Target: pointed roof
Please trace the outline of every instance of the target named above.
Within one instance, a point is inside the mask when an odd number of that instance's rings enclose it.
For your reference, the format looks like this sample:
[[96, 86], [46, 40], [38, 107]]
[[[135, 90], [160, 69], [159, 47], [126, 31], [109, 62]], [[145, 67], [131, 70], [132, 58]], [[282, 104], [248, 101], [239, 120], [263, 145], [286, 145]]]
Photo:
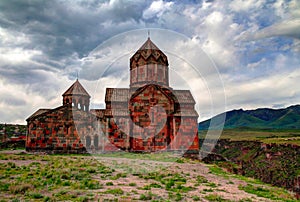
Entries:
[[90, 96], [84, 88], [77, 79], [74, 83], [63, 95], [63, 96], [72, 95], [77, 95], [86, 96], [90, 97]]
[[149, 36], [147, 40], [139, 49], [140, 50], [144, 50], [148, 49], [155, 50], [159, 50], [159, 49], [151, 40]]
[[168, 66], [168, 62], [167, 57], [151, 40], [149, 36], [148, 39], [146, 41], [138, 50], [130, 59], [130, 63], [131, 65], [133, 61], [137, 62], [141, 57], [146, 61], [151, 57], [149, 56], [153, 56], [153, 58], [157, 61], [158, 61], [160, 57], [162, 61], [157, 63], [164, 63], [162, 64]]

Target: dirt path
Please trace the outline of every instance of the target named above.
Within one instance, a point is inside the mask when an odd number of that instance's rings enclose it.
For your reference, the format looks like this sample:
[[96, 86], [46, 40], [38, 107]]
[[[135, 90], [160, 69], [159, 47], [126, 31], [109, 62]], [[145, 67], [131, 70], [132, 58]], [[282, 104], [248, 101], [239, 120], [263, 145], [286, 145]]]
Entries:
[[[149, 160], [145, 160], [111, 157], [97, 157], [96, 159], [103, 164], [112, 168], [121, 173], [127, 173], [127, 177], [114, 180], [106, 180], [106, 182], [111, 182], [118, 187], [127, 192], [134, 193], [133, 189], [138, 193], [130, 195], [133, 198], [137, 198], [142, 194], [148, 193], [144, 190], [136, 189], [138, 187], [143, 187], [152, 183], [157, 183], [157, 181], [150, 179], [145, 179], [132, 175], [132, 173], [143, 173], [146, 175], [151, 172], [168, 173], [181, 173], [187, 180], [185, 186], [190, 186], [196, 189], [183, 194], [186, 201], [192, 200], [193, 197], [198, 196], [203, 201], [209, 201], [204, 199], [205, 196], [209, 194], [213, 195], [214, 194], [230, 201], [243, 201], [248, 200], [260, 202], [263, 201], [272, 201], [265, 198], [260, 198], [255, 195], [247, 193], [244, 191], [239, 189], [239, 186], [245, 186], [247, 182], [231, 177], [231, 178], [220, 176], [210, 173], [209, 165], [197, 162], [198, 163], [186, 163], [166, 162], [162, 162]], [[160, 188], [151, 188], [152, 193], [162, 198], [168, 198], [168, 191]], [[197, 185], [196, 180], [198, 175], [200, 175], [207, 179], [208, 183], [201, 183]], [[129, 183], [134, 183], [136, 187], [132, 187], [128, 186]], [[111, 197], [108, 194], [107, 197]]]

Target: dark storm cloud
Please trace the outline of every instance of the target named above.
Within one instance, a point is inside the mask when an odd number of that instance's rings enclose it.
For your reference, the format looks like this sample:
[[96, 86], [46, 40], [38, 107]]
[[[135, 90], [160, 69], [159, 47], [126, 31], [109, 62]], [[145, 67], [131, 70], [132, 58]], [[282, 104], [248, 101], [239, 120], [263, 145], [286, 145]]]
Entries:
[[26, 64], [20, 64], [16, 67], [12, 65], [6, 65], [2, 68], [0, 70], [0, 75], [4, 77], [7, 82], [17, 84], [23, 84], [25, 83], [31, 85], [31, 84], [40, 83], [46, 80], [46, 76], [41, 74], [33, 69], [27, 68], [28, 66], [32, 66], [32, 64], [28, 64], [24, 63]]
[[[25, 0], [23, 1], [15, 0], [9, 1], [0, 1], [0, 26], [5, 32], [5, 36], [11, 39], [8, 44], [6, 37], [0, 38], [1, 49], [5, 49], [2, 56], [3, 61], [0, 65], [0, 77], [4, 78], [5, 82], [28, 86], [27, 90], [49, 97], [53, 89], [57, 89], [58, 85], [50, 81], [46, 72], [50, 72], [62, 75], [68, 74], [74, 76], [80, 65], [80, 59], [86, 55], [104, 41], [112, 36], [131, 29], [135, 29], [144, 24], [140, 22], [143, 10], [152, 2], [139, 2], [118, 0], [114, 1], [61, 1]], [[14, 52], [17, 48], [21, 49], [20, 54], [11, 58], [7, 55], [10, 51]], [[22, 60], [22, 52], [29, 51], [29, 56]], [[16, 40], [19, 36], [23, 36], [24, 40]]]
[[9, 94], [1, 94], [1, 102], [7, 105], [14, 106], [22, 106], [26, 104], [25, 100], [15, 97]]
[[4, 78], [5, 83], [10, 84], [18, 85], [22, 85], [24, 89], [24, 92], [33, 93], [33, 92], [46, 98], [53, 98], [53, 95], [57, 95], [57, 89], [59, 89], [60, 84], [52, 81], [53, 70], [42, 67], [38, 64], [26, 63], [16, 65], [10, 65], [8, 64], [4, 66], [0, 66], [0, 79]]
[[[143, 9], [147, 4], [140, 1], [138, 5], [132, 1], [128, 1], [124, 2], [120, 0], [111, 2], [105, 1], [90, 1], [86, 2], [70, 1], [0, 1], [1, 16], [0, 25], [9, 30], [18, 31], [25, 34], [30, 38], [30, 42], [25, 47], [29, 49], [37, 49], [41, 51], [52, 59], [60, 59], [76, 53], [80, 57], [86, 54], [107, 38], [115, 34], [135, 27], [141, 17]], [[117, 25], [128, 21], [132, 22], [126, 26], [119, 26]]]

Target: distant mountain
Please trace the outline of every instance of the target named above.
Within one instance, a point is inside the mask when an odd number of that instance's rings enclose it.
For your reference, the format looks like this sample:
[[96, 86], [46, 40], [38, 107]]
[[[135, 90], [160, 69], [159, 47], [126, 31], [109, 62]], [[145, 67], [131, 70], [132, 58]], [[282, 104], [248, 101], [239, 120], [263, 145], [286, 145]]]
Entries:
[[[226, 129], [243, 128], [266, 129], [300, 129], [300, 105], [295, 105], [286, 108], [280, 109], [261, 108], [254, 110], [234, 110], [226, 112], [226, 117], [224, 127]], [[214, 117], [215, 121], [214, 128], [221, 128], [221, 124], [222, 120], [221, 118], [225, 113], [218, 115]], [[208, 129], [211, 121], [211, 119], [204, 121], [199, 123], [199, 130], [204, 130]]]

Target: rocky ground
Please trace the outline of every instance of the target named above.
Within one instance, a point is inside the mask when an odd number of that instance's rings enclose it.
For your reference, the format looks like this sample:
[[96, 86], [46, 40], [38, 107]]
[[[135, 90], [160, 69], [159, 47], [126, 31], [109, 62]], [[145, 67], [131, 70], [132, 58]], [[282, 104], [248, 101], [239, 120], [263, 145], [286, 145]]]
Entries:
[[19, 151], [13, 152], [9, 151], [0, 152], [0, 201], [120, 201], [294, 201], [296, 200], [291, 193], [285, 190], [267, 185], [253, 179], [227, 173], [217, 166], [180, 158], [169, 153], [159, 154], [105, 154], [92, 156], [88, 155], [36, 155], [23, 153]]

